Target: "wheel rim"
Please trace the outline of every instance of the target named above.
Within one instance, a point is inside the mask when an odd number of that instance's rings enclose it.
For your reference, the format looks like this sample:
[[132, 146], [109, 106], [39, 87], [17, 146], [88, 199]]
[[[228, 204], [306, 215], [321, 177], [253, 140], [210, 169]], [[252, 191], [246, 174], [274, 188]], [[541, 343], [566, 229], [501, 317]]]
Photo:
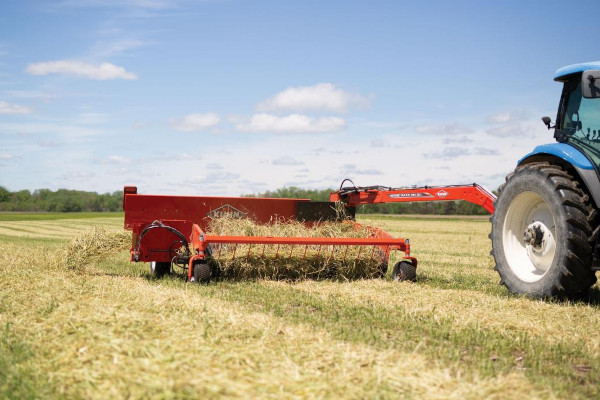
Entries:
[[556, 225], [550, 208], [546, 201], [535, 192], [528, 191], [518, 194], [511, 203], [505, 219], [502, 233], [504, 252], [508, 265], [518, 278], [526, 282], [537, 282], [547, 273], [553, 262], [556, 250]]

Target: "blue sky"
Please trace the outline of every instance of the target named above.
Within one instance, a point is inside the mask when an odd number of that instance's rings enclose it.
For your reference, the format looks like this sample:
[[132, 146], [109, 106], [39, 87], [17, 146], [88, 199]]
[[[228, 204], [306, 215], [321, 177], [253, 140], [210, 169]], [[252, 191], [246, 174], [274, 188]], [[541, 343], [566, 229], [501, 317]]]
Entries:
[[361, 185], [391, 185], [481, 183], [495, 190], [519, 158], [540, 144], [554, 141], [539, 119], [545, 114], [554, 118], [561, 86], [551, 80], [556, 69], [567, 64], [598, 60], [597, 45], [596, 1], [541, 1], [253, 1], [79, 0], [19, 1], [0, 1], [0, 185], [9, 189], [64, 188], [104, 192], [120, 190], [124, 184], [137, 185], [141, 193], [236, 195], [293, 185], [308, 188], [336, 187], [346, 177]]

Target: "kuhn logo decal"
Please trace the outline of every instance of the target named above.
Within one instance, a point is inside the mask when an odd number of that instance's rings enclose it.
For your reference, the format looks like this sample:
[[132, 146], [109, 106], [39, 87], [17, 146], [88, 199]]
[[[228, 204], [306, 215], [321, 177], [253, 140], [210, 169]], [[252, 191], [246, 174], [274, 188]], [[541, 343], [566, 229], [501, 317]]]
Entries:
[[436, 196], [443, 199], [444, 198], [448, 196], [448, 193], [446, 191], [442, 190], [440, 190], [440, 191], [436, 193]]
[[245, 213], [228, 204], [226, 204], [213, 210], [207, 213], [207, 217], [211, 218], [211, 219], [224, 217], [235, 218], [241, 219], [246, 217], [248, 213]]
[[406, 193], [390, 194], [389, 197], [392, 198], [424, 198], [435, 197], [429, 193], [424, 192], [426, 193]]

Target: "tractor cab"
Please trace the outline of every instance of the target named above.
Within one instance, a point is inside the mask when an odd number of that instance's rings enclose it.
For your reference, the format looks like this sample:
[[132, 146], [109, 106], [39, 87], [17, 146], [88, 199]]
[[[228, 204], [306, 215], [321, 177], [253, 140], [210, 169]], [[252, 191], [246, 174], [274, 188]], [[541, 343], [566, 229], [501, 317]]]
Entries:
[[[600, 63], [586, 63], [568, 66], [558, 70], [554, 79], [564, 83], [556, 120], [554, 138], [561, 143], [567, 143], [581, 152], [592, 162], [596, 169], [600, 171]], [[544, 116], [543, 121], [550, 128], [550, 119]]]

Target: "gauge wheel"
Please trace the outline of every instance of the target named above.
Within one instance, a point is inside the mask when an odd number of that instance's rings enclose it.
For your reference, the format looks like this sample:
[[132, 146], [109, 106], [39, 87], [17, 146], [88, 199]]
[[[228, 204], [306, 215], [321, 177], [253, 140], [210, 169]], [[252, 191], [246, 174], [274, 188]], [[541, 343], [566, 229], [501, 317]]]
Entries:
[[150, 269], [151, 275], [157, 278], [161, 278], [165, 275], [170, 273], [171, 265], [171, 263], [167, 262], [158, 262], [152, 261], [150, 264]]
[[202, 283], [209, 283], [211, 278], [211, 270], [210, 266], [206, 263], [195, 263], [193, 269], [193, 277], [195, 282]]
[[416, 267], [411, 263], [407, 261], [400, 261], [395, 264], [393, 270], [393, 281], [409, 281], [413, 282], [416, 281]]
[[578, 298], [585, 294], [596, 281], [595, 273], [591, 270], [592, 252], [591, 240], [592, 232], [592, 223], [597, 213], [591, 205], [589, 196], [581, 190], [577, 181], [572, 175], [559, 166], [546, 163], [534, 163], [519, 167], [512, 173], [507, 176], [506, 181], [499, 189], [499, 196], [495, 203], [495, 211], [491, 218], [492, 226], [491, 236], [492, 242], [492, 253], [496, 264], [495, 269], [500, 275], [500, 283], [506, 286], [510, 292], [540, 298], [552, 297], [567, 298]]
[[388, 263], [386, 262], [382, 262], [379, 266], [378, 277], [381, 278], [385, 278], [386, 275], [388, 270]]
[[378, 270], [378, 277], [381, 278], [385, 278], [386, 275], [388, 270], [388, 264], [389, 260], [384, 251], [380, 249], [379, 252], [380, 262]]

